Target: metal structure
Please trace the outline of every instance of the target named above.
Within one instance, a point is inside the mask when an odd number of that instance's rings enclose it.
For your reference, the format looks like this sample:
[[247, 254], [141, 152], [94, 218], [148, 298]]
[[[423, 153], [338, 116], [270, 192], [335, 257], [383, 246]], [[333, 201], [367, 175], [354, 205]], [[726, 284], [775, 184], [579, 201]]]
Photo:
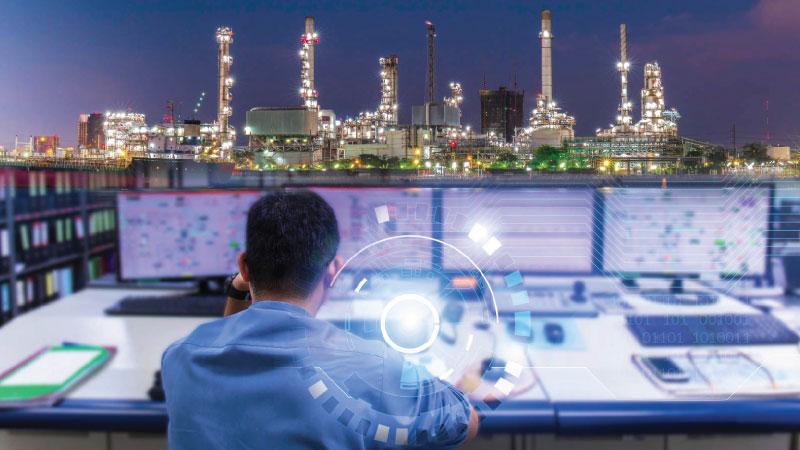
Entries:
[[378, 111], [382, 122], [387, 125], [396, 125], [398, 121], [398, 67], [399, 59], [397, 55], [390, 55], [379, 59], [379, 63], [381, 67], [381, 100]]
[[630, 63], [627, 58], [627, 39], [626, 24], [620, 24], [620, 58], [616, 66], [620, 76], [620, 102], [617, 109], [617, 116], [614, 124], [610, 125], [608, 129], [598, 129], [596, 134], [600, 137], [614, 137], [631, 135], [636, 132], [632, 117], [632, 104], [629, 100], [628, 95], [628, 76], [630, 69]]
[[144, 156], [147, 151], [148, 145], [148, 136], [149, 130], [146, 124], [145, 118], [145, 114], [132, 112], [107, 112], [103, 126], [104, 135], [106, 140], [105, 147], [108, 156], [114, 158], [124, 158], [136, 156]]
[[544, 10], [541, 14], [541, 31], [539, 35], [541, 48], [541, 95], [546, 102], [553, 102], [552, 60], [552, 20], [550, 10]]
[[444, 97], [444, 103], [455, 108], [459, 108], [463, 102], [463, 90], [461, 84], [457, 82], [451, 82], [449, 86], [451, 94], [449, 97]]
[[436, 34], [434, 25], [429, 19], [425, 23], [427, 27], [427, 45], [428, 49], [427, 62], [427, 79], [426, 102], [430, 104], [434, 102], [435, 92], [435, 40]]
[[319, 42], [319, 38], [315, 30], [313, 17], [307, 16], [305, 19], [305, 32], [300, 38], [301, 48], [299, 52], [301, 60], [301, 83], [300, 94], [304, 106], [309, 109], [318, 109], [318, 93], [315, 88], [315, 60], [314, 55], [316, 46]]
[[628, 76], [630, 68], [630, 63], [627, 57], [627, 33], [626, 24], [620, 24], [620, 60], [617, 64], [617, 69], [620, 75], [620, 87], [621, 91], [620, 98], [620, 104], [618, 108], [618, 114], [616, 123], [619, 128], [619, 132], [628, 133], [631, 131], [632, 119], [631, 115], [632, 109], [632, 104], [629, 100], [628, 95]]
[[518, 133], [517, 142], [524, 145], [552, 145], [559, 146], [563, 140], [574, 138], [575, 118], [566, 114], [560, 110], [553, 98], [552, 53], [552, 17], [549, 9], [541, 12], [541, 31], [539, 35], [541, 48], [541, 90], [536, 100], [536, 107], [532, 112], [529, 122], [529, 126]]
[[396, 54], [379, 58], [381, 87], [381, 99], [377, 111], [361, 112], [356, 118], [347, 118], [342, 124], [340, 131], [341, 139], [350, 143], [378, 142], [383, 143], [387, 140], [385, 134], [388, 128], [397, 126], [398, 120], [398, 64], [399, 60]]
[[218, 44], [218, 99], [217, 122], [219, 137], [219, 146], [224, 150], [228, 150], [232, 148], [235, 137], [235, 132], [229, 125], [229, 120], [232, 114], [232, 109], [231, 104], [232, 98], [231, 91], [234, 81], [231, 75], [231, 67], [233, 62], [233, 58], [230, 54], [230, 46], [233, 42], [233, 33], [231, 29], [227, 27], [219, 27], [216, 32], [216, 40]]
[[664, 90], [661, 75], [661, 68], [657, 62], [644, 64], [644, 86], [641, 92], [641, 121], [636, 125], [638, 133], [647, 136], [655, 136], [672, 137], [677, 136], [677, 125], [676, 121], [680, 117], [676, 110], [670, 111], [668, 114], [665, 109]]

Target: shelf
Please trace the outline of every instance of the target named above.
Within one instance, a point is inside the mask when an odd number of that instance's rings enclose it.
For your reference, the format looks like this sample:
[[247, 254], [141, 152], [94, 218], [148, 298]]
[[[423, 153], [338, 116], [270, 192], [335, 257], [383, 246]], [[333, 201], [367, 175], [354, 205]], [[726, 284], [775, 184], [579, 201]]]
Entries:
[[90, 254], [93, 255], [107, 251], [116, 249], [116, 243], [112, 242], [111, 243], [101, 244], [99, 244], [90, 249]]
[[14, 218], [15, 221], [24, 221], [42, 219], [64, 215], [68, 215], [75, 214], [80, 212], [80, 206], [71, 206], [69, 207], [64, 207], [51, 209], [29, 213], [24, 213], [16, 214]]
[[72, 262], [81, 259], [84, 255], [80, 252], [75, 254], [63, 256], [26, 266], [16, 273], [17, 278], [26, 276], [36, 272]]

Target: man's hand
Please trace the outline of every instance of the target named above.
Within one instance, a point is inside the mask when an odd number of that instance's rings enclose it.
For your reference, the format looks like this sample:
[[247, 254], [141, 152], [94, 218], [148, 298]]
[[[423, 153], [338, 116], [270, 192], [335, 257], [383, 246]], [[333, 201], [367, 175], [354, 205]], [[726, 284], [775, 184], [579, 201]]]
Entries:
[[[225, 304], [224, 316], [228, 316], [237, 313], [246, 309], [250, 306], [251, 302], [239, 300], [229, 297], [228, 297]], [[231, 284], [234, 289], [242, 291], [249, 291], [250, 287], [248, 282], [244, 280], [240, 272], [232, 281]]]

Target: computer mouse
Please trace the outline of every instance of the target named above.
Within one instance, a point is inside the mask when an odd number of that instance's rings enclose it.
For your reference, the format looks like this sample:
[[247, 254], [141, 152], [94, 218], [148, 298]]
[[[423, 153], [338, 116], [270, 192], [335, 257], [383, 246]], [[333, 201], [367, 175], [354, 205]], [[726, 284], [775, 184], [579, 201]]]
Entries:
[[545, 337], [548, 342], [552, 344], [559, 344], [563, 343], [565, 336], [564, 329], [560, 324], [556, 323], [546, 323], [544, 327], [544, 331]]
[[500, 379], [503, 375], [506, 362], [503, 360], [495, 358], [488, 358], [483, 360], [481, 364], [481, 368], [482, 378], [489, 381], [496, 381]]

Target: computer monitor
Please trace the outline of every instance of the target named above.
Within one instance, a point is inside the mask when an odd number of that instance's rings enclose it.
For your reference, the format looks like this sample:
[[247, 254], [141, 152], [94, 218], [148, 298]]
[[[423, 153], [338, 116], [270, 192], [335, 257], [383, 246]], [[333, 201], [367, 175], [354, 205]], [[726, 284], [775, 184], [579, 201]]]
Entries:
[[[333, 208], [339, 225], [340, 243], [338, 254], [347, 260], [353, 257], [348, 266], [350, 269], [367, 270], [420, 269], [426, 270], [431, 268], [432, 256], [432, 214], [433, 190], [428, 188], [344, 187], [311, 187], [310, 189], [324, 198]], [[397, 240], [386, 239], [401, 236], [420, 236], [424, 238], [412, 238]], [[353, 256], [363, 250], [358, 256]]]
[[481, 188], [445, 189], [442, 194], [442, 241], [455, 247], [458, 251], [447, 245], [443, 248], [442, 268], [446, 270], [474, 270], [466, 255], [483, 271], [503, 273], [517, 270], [523, 273], [560, 274], [580, 274], [592, 272], [593, 215], [594, 189], [590, 188]]
[[163, 192], [122, 192], [117, 195], [119, 234], [120, 278], [125, 280], [148, 279], [188, 279], [222, 277], [238, 270], [236, 258], [245, 247], [245, 226], [248, 209], [264, 193], [260, 191], [167, 191]]
[[603, 254], [602, 258], [604, 271], [623, 275], [629, 278], [638, 274], [647, 275], [687, 276], [717, 279], [721, 276], [763, 276], [766, 272], [771, 190], [766, 186], [735, 187], [709, 186], [695, 187], [645, 188], [641, 187], [609, 188], [602, 190], [604, 202]]

